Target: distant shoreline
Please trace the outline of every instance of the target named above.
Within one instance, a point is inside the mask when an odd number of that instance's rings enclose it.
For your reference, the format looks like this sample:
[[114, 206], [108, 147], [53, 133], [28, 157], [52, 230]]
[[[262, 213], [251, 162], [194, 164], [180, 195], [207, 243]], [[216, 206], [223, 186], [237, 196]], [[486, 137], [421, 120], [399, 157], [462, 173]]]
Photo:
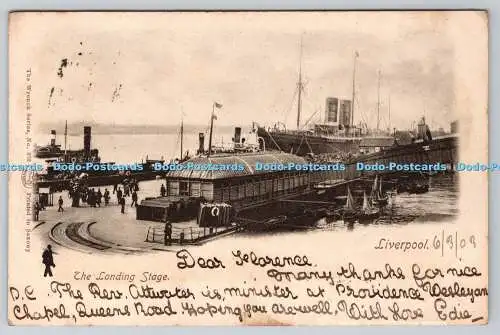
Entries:
[[[92, 126], [92, 134], [97, 135], [117, 135], [124, 134], [146, 135], [178, 134], [180, 130], [180, 125], [120, 125], [78, 122], [80, 123], [68, 123], [68, 136], [83, 136], [83, 126]], [[50, 135], [51, 130], [55, 130], [57, 134], [64, 134], [65, 128], [65, 124], [60, 122], [54, 123], [45, 122], [40, 124], [37, 128], [38, 133]], [[184, 124], [184, 134], [195, 134], [200, 132], [204, 132], [208, 129], [208, 125], [190, 124]], [[219, 132], [230, 133], [234, 130], [234, 125], [217, 125], [216, 127]]]

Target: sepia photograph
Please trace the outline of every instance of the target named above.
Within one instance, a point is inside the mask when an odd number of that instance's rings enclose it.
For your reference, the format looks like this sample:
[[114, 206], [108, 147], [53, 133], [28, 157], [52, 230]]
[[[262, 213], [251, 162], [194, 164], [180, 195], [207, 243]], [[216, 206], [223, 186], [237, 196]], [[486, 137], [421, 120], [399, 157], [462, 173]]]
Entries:
[[488, 187], [487, 172], [500, 168], [488, 162], [488, 21], [486, 11], [327, 12], [13, 12], [9, 16], [10, 136], [9, 177], [9, 323], [14, 324], [98, 325], [102, 324], [193, 325], [471, 324], [488, 322]]

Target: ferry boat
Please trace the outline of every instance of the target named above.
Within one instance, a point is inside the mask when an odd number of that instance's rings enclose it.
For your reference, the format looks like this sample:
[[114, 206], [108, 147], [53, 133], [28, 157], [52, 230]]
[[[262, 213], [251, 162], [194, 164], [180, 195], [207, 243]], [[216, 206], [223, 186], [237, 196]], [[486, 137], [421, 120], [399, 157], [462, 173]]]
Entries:
[[[99, 154], [99, 150], [91, 148], [92, 131], [90, 126], [84, 126], [83, 137], [83, 149], [77, 150], [63, 150], [61, 155], [52, 159], [46, 160], [47, 166], [42, 172], [37, 174], [36, 183], [36, 188], [44, 188], [49, 187], [52, 192], [65, 190], [69, 190], [72, 184], [80, 184], [89, 187], [110, 185], [148, 180], [154, 179], [161, 174], [153, 168], [156, 163], [164, 163], [164, 159], [156, 160], [147, 159], [134, 165], [142, 165], [142, 169], [131, 169], [122, 171], [109, 169], [89, 170], [82, 171], [72, 170], [59, 171], [55, 169], [55, 164], [62, 163], [71, 166], [71, 164], [83, 164], [88, 163], [112, 165], [116, 162], [110, 162], [102, 163]], [[53, 138], [51, 144], [55, 144], [55, 130], [52, 130]], [[67, 125], [66, 123], [65, 138], [67, 135]]]
[[35, 145], [34, 151], [35, 153], [35, 157], [40, 158], [54, 158], [59, 157], [64, 155], [64, 151], [61, 149], [61, 145], [57, 144], [56, 143], [56, 132], [55, 130], [51, 130], [51, 137], [50, 142], [48, 145], [42, 146]]

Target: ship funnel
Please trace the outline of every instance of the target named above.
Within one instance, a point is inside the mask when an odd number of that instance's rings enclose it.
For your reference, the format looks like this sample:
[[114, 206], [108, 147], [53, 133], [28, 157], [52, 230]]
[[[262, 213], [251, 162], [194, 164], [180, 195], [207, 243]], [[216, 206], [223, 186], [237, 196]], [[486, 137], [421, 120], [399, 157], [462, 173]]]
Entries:
[[50, 144], [51, 146], [55, 146], [56, 144], [56, 130], [51, 130], [51, 135]]
[[204, 152], [204, 135], [205, 137], [204, 133], [201, 133], [200, 131], [199, 136], [199, 145], [198, 152], [196, 153], [201, 154]]
[[241, 127], [235, 127], [234, 134], [233, 142], [239, 144], [241, 141]]
[[89, 126], [84, 126], [84, 156], [87, 158], [89, 158], [91, 153], [91, 127]]

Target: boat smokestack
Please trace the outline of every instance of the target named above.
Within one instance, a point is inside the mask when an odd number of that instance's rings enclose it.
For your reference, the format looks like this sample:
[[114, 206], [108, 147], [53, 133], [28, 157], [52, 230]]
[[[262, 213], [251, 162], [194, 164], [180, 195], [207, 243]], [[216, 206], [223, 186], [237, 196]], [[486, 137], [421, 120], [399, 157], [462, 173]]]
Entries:
[[51, 130], [51, 135], [50, 144], [51, 146], [55, 146], [56, 144], [56, 130]]
[[198, 154], [202, 154], [204, 151], [204, 137], [205, 137], [204, 133], [201, 133], [200, 131], [199, 136], [199, 143]]
[[89, 158], [91, 153], [91, 127], [89, 126], [84, 126], [84, 156], [87, 158]]
[[241, 141], [241, 127], [235, 127], [234, 134], [233, 142], [239, 144]]

